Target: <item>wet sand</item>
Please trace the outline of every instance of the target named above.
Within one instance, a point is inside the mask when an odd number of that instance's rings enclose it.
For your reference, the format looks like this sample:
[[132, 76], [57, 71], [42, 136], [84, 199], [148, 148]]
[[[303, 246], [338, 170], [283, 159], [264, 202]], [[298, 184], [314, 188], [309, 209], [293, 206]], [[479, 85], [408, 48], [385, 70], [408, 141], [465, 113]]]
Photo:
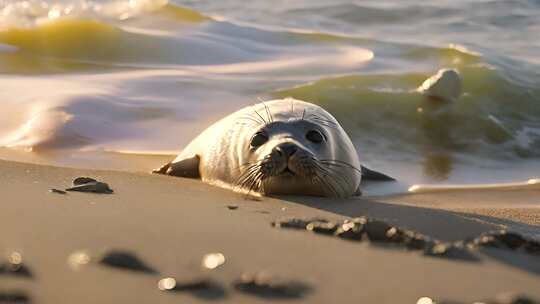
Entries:
[[[486, 248], [474, 252], [476, 260], [467, 261], [430, 257], [398, 247], [363, 242], [353, 242], [303, 231], [273, 228], [271, 222], [286, 217], [321, 217], [331, 220], [341, 220], [347, 217], [369, 216], [445, 241], [454, 241], [477, 236], [482, 233], [506, 228], [531, 236], [539, 232], [540, 190], [458, 192], [357, 198], [346, 200], [305, 197], [264, 198], [258, 201], [193, 180], [137, 173], [64, 168], [0, 161], [0, 194], [2, 205], [2, 220], [0, 224], [0, 250], [4, 256], [14, 251], [19, 252], [31, 276], [0, 273], [0, 293], [24, 293], [33, 303], [197, 303], [201, 302], [258, 303], [270, 300], [300, 303], [337, 303], [352, 300], [359, 303], [415, 303], [421, 297], [460, 301], [471, 301], [490, 298], [503, 292], [519, 292], [540, 300], [540, 257], [520, 252]], [[242, 274], [262, 272], [305, 287], [301, 293], [285, 297], [258, 291], [251, 292], [238, 283]], [[66, 194], [50, 193], [51, 188], [66, 189], [78, 176], [89, 176], [110, 184], [114, 194], [70, 193]], [[100, 258], [111, 250], [131, 253], [153, 272], [141, 271], [99, 263]], [[213, 270], [203, 269], [201, 260], [207, 253], [223, 253], [225, 263]], [[167, 277], [193, 284], [171, 291], [159, 291], [157, 281]], [[91, 262], [74, 267], [67, 262], [70, 255], [82, 251], [89, 255]], [[208, 285], [212, 286], [211, 292], [204, 288]]]

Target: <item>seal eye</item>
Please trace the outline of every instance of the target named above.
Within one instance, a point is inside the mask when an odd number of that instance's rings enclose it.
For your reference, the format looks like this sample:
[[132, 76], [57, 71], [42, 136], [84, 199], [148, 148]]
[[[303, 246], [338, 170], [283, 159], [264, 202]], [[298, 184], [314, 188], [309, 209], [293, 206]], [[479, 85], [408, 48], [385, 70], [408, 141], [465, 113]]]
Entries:
[[250, 143], [252, 147], [258, 147], [262, 145], [267, 142], [269, 138], [268, 137], [265, 133], [261, 132], [257, 132], [252, 138]]
[[319, 131], [315, 130], [311, 130], [307, 132], [306, 137], [309, 141], [316, 143], [320, 143], [323, 142], [324, 138], [324, 136]]

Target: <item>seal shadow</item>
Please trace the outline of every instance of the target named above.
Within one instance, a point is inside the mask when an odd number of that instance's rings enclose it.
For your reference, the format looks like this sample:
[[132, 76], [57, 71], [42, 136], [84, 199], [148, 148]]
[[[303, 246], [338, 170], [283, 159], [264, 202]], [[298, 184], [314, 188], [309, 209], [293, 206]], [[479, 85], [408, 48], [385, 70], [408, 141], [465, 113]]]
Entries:
[[[461, 212], [399, 204], [399, 203], [377, 201], [376, 198], [365, 198], [331, 199], [319, 197], [293, 196], [281, 196], [277, 198], [294, 204], [298, 204], [332, 213], [337, 215], [351, 217], [365, 216], [383, 220], [398, 227], [410, 229], [436, 239], [450, 242], [473, 239], [483, 233], [501, 229], [501, 224], [511, 228], [520, 227], [519, 231], [539, 231], [540, 227], [504, 219]], [[515, 251], [492, 248], [482, 248], [476, 252], [483, 254], [481, 258], [488, 257], [510, 266], [515, 267], [530, 273], [540, 276], [540, 257]], [[457, 259], [451, 259], [456, 262], [471, 262]], [[477, 262], [482, 262], [480, 258]]]

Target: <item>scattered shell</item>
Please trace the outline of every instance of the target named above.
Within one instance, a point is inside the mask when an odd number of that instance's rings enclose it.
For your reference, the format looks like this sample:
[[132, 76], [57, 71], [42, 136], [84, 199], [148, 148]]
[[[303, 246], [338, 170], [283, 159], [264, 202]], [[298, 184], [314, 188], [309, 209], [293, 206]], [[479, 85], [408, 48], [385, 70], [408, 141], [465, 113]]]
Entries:
[[234, 288], [238, 291], [260, 297], [265, 298], [300, 298], [312, 289], [307, 285], [303, 283], [294, 281], [286, 281], [273, 276], [264, 272], [258, 272], [256, 273], [246, 273], [233, 283]]
[[67, 192], [65, 191], [53, 188], [49, 190], [49, 192], [59, 194], [67, 194]]
[[101, 182], [92, 182], [90, 183], [82, 184], [66, 189], [66, 191], [90, 192], [93, 193], [110, 194], [114, 193], [113, 192], [112, 188], [111, 190], [108, 184]]
[[32, 277], [32, 274], [30, 270], [23, 262], [23, 258], [21, 253], [14, 251], [8, 255], [6, 262], [0, 264], [0, 274], [13, 275], [28, 277]]
[[221, 253], [209, 253], [204, 256], [202, 260], [202, 266], [207, 269], [214, 269], [224, 264], [226, 259], [225, 260], [225, 256]]
[[89, 177], [78, 177], [73, 180], [73, 185], [75, 186], [84, 184], [97, 182], [97, 180]]
[[102, 257], [99, 262], [102, 264], [107, 266], [119, 268], [136, 271], [150, 273], [156, 273], [156, 271], [147, 265], [134, 254], [126, 251], [111, 250]]

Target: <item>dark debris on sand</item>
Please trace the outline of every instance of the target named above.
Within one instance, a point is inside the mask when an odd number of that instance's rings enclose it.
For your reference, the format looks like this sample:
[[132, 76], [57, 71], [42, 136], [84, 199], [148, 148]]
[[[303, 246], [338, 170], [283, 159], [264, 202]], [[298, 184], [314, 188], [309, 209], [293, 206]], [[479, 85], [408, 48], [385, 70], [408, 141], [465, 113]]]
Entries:
[[73, 180], [73, 186], [64, 190], [68, 191], [87, 192], [93, 193], [106, 194], [111, 194], [114, 192], [107, 183], [101, 182], [89, 177], [78, 177]]
[[50, 193], [61, 194], [67, 194], [67, 192], [65, 191], [54, 188], [53, 188], [49, 190]]
[[237, 291], [259, 297], [263, 298], [282, 299], [294, 299], [302, 297], [312, 289], [306, 284], [296, 281], [290, 281], [281, 279], [263, 272], [257, 272], [255, 273], [245, 273], [240, 278], [233, 282], [233, 286]]
[[493, 299], [484, 300], [471, 302], [447, 301], [438, 301], [434, 303], [441, 304], [472, 304], [476, 303], [491, 304], [540, 304], [540, 302], [529, 297], [525, 295], [519, 294], [502, 294], [497, 296]]
[[509, 232], [505, 230], [501, 230], [483, 234], [478, 237], [473, 239], [469, 242], [469, 246], [476, 248], [481, 247], [504, 249], [510, 250], [521, 251], [529, 254], [536, 255], [540, 255], [540, 242], [533, 240], [528, 239], [518, 234], [513, 232]]
[[148, 273], [157, 273], [157, 271], [147, 265], [140, 259], [134, 254], [127, 251], [112, 250], [103, 255], [103, 257], [98, 262], [104, 265], [112, 267], [134, 271]]
[[7, 260], [1, 263], [0, 264], [0, 275], [12, 275], [22, 277], [30, 278], [33, 276], [31, 271], [29, 267], [23, 262], [22, 256], [19, 252], [14, 252], [9, 255]]
[[319, 218], [310, 219], [292, 218], [272, 222], [272, 227], [303, 230], [325, 235], [329, 235], [352, 241], [368, 241], [376, 245], [383, 245], [387, 244], [411, 250], [422, 251], [425, 256], [474, 261], [479, 259], [471, 252], [479, 247], [488, 247], [511, 250], [519, 250], [531, 254], [540, 255], [540, 242], [529, 240], [518, 234], [502, 230], [485, 234], [471, 240], [452, 242], [443, 242], [414, 231], [394, 226], [381, 220], [359, 217], [339, 222], [333, 222]]
[[178, 281], [173, 278], [162, 278], [158, 283], [158, 288], [163, 291], [170, 292], [189, 293], [195, 297], [210, 300], [220, 299], [226, 297], [226, 291], [221, 284], [217, 282], [207, 278], [194, 278], [187, 280], [182, 281]]
[[24, 292], [20, 291], [12, 291], [8, 292], [0, 292], [0, 303], [30, 303], [31, 301], [30, 297]]

